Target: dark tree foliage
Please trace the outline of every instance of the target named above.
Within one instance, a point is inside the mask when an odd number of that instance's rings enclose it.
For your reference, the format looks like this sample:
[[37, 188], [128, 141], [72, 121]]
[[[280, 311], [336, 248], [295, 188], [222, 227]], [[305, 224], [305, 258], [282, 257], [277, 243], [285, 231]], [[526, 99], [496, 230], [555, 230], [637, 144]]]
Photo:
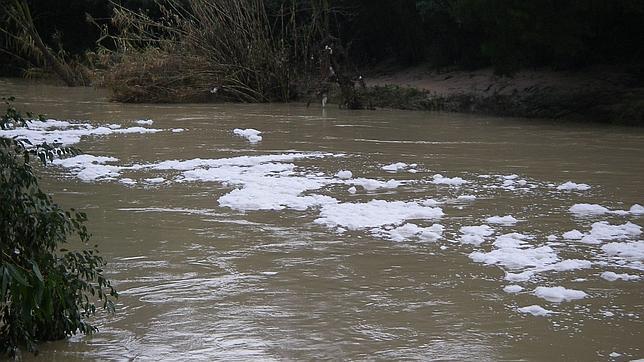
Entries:
[[[25, 0], [31, 11], [36, 29], [41, 36], [46, 45], [57, 51], [64, 51], [72, 56], [80, 56], [86, 51], [95, 49], [97, 41], [101, 35], [100, 30], [95, 24], [109, 24], [113, 5], [109, 0]], [[29, 61], [0, 51], [0, 76], [19, 75], [22, 69], [30, 67]], [[155, 5], [155, 0], [116, 0], [113, 2], [134, 9], [143, 9], [154, 14], [159, 11]], [[9, 0], [0, 0], [0, 13], [6, 9]], [[4, 35], [0, 33], [0, 49], [1, 51]]]
[[[112, 4], [107, 0], [26, 0], [32, 12], [36, 26], [40, 34], [55, 48], [58, 44], [66, 51], [72, 54], [80, 54], [89, 49], [93, 49], [100, 34], [100, 30], [87, 19], [87, 15], [101, 23], [107, 23], [112, 14]], [[156, 11], [155, 0], [117, 0], [113, 2], [134, 9], [142, 9], [150, 11]]]
[[[587, 0], [569, 1], [547, 0], [367, 0], [329, 0], [330, 9], [336, 9], [329, 29], [348, 49], [351, 60], [361, 65], [389, 62], [405, 65], [426, 61], [437, 67], [456, 66], [472, 69], [493, 66], [499, 74], [509, 74], [524, 67], [549, 67], [553, 69], [574, 69], [595, 64], [610, 64], [641, 65], [644, 61], [644, 0]], [[272, 0], [268, 3], [288, 3], [290, 0]]]
[[587, 0], [569, 1], [547, 0], [401, 0], [397, 1], [377, 0], [330, 0], [331, 6], [348, 9], [347, 15], [337, 19], [336, 29], [342, 30], [337, 36], [350, 48], [351, 59], [361, 64], [371, 64], [390, 60], [403, 66], [427, 60], [436, 67], [457, 66], [471, 69], [492, 66], [501, 74], [510, 74], [523, 67], [549, 67], [555, 69], [574, 69], [595, 64], [633, 64], [641, 66], [644, 61], [644, 0]]
[[[96, 312], [95, 300], [107, 311], [114, 311], [113, 299], [117, 297], [117, 293], [103, 274], [102, 268], [105, 263], [95, 247], [86, 248], [90, 235], [85, 227], [86, 215], [81, 212], [63, 210], [38, 186], [38, 180], [28, 161], [36, 154], [44, 163], [52, 159], [54, 155], [77, 154], [77, 150], [51, 145], [40, 145], [34, 148], [25, 141], [0, 137], [0, 358], [4, 355], [15, 356], [19, 349], [24, 347], [29, 351], [37, 351], [36, 344], [41, 341], [60, 339], [78, 333], [92, 334], [97, 328], [86, 320]], [[0, 125], [4, 129], [24, 126], [29, 121], [10, 105], [7, 111], [0, 121]], [[71, 251], [62, 247], [76, 237], [80, 240], [81, 247]]]
[[516, 0], [417, 0], [417, 7], [423, 19], [423, 31], [428, 41], [428, 58], [438, 65], [459, 65], [472, 68], [493, 65], [498, 73], [509, 74], [523, 67], [550, 67], [556, 69], [577, 68], [593, 64], [617, 64], [641, 63], [644, 55], [644, 2], [636, 0], [585, 0], [573, 1], [539, 0], [528, 1]]
[[[361, 65], [389, 62], [405, 65], [426, 61], [438, 67], [455, 66], [474, 68], [493, 66], [498, 73], [509, 74], [523, 67], [549, 67], [555, 69], [573, 69], [595, 64], [641, 64], [644, 57], [644, 0], [587, 0], [569, 1], [547, 0], [286, 0], [264, 0], [266, 6], [272, 14], [296, 2], [298, 10], [322, 5], [332, 10], [328, 20], [329, 38], [338, 39], [345, 46], [352, 61]], [[99, 33], [98, 28], [86, 21], [86, 13], [102, 24], [109, 24], [113, 4], [107, 0], [28, 0], [38, 29], [47, 43], [55, 49], [58, 44], [73, 55], [95, 48]], [[155, 0], [115, 0], [116, 3], [131, 9], [141, 9], [154, 18], [160, 14]], [[9, 69], [6, 62], [15, 63], [15, 59], [0, 56], [0, 71]]]
[[87, 49], [93, 48], [96, 40], [99, 36], [99, 29], [86, 21], [86, 14], [99, 18], [108, 18], [110, 15], [110, 9], [109, 2], [102, 0], [27, 0], [32, 12], [37, 29], [41, 35], [48, 35], [43, 37], [53, 45], [60, 44], [63, 49], [73, 54], [78, 54]]
[[426, 45], [426, 37], [422, 29], [422, 22], [414, 0], [401, 0], [397, 1], [381, 0], [361, 0], [346, 2], [351, 3], [353, 12], [350, 16], [343, 19], [345, 24], [339, 24], [346, 28], [343, 41], [351, 44], [351, 57], [359, 63], [374, 63], [386, 60], [393, 60], [404, 65], [413, 64], [423, 59]]

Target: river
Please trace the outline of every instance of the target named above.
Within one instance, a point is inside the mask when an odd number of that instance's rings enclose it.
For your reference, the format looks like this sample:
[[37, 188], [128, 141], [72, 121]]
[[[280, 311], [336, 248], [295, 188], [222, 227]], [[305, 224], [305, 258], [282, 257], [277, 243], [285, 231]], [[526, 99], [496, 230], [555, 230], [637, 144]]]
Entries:
[[[442, 113], [385, 110], [353, 111], [296, 104], [227, 104], [135, 105], [110, 102], [106, 91], [87, 88], [67, 88], [6, 79], [0, 80], [3, 96], [16, 95], [18, 108], [87, 124], [77, 136], [84, 154], [100, 157], [41, 168], [42, 184], [61, 205], [86, 211], [93, 237], [108, 262], [107, 272], [120, 293], [115, 316], [101, 314], [94, 319], [101, 332], [43, 344], [36, 360], [308, 360], [312, 359], [393, 360], [626, 360], [642, 358], [644, 247], [641, 234], [644, 198], [644, 131], [639, 128]], [[234, 128], [261, 130], [261, 141], [252, 142], [233, 133]], [[60, 131], [60, 138], [71, 134], [69, 127]]]

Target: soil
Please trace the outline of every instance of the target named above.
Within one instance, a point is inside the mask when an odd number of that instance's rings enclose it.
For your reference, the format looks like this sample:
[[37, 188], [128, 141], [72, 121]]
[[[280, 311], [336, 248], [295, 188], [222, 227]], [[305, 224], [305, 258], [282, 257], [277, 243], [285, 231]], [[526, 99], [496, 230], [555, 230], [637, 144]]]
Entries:
[[[640, 125], [644, 125], [644, 82], [638, 73], [614, 67], [598, 67], [575, 71], [521, 70], [511, 77], [498, 76], [490, 69], [471, 71], [454, 70], [450, 71], [431, 70], [427, 65], [404, 69], [374, 69], [364, 76], [375, 106], [391, 106], [398, 108], [438, 110], [480, 113], [509, 116], [573, 119]], [[407, 103], [403, 98], [410, 98]]]

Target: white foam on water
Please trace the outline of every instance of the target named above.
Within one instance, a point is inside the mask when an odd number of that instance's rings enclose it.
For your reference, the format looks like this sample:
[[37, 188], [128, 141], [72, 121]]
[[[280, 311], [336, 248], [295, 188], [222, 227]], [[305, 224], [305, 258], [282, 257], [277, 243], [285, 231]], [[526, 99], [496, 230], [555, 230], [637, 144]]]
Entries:
[[608, 271], [607, 272], [603, 272], [600, 276], [604, 279], [608, 281], [612, 281], [621, 280], [628, 281], [639, 280], [641, 276], [637, 275], [633, 275], [625, 273], [619, 274], [614, 272]]
[[472, 252], [469, 256], [473, 261], [490, 265], [499, 265], [511, 269], [519, 269], [529, 267], [536, 267], [545, 270], [544, 266], [555, 263], [559, 260], [554, 250], [548, 246], [542, 246], [540, 247], [504, 247], [493, 250], [489, 252]]
[[172, 131], [170, 132], [177, 133], [183, 132], [186, 130], [183, 128], [174, 128], [170, 130]]
[[526, 241], [532, 239], [532, 236], [516, 233], [510, 233], [499, 236], [493, 244], [494, 248], [490, 252], [480, 251], [475, 251], [469, 254], [470, 259], [476, 262], [488, 265], [496, 265], [505, 270], [505, 280], [516, 282], [529, 280], [536, 274], [549, 271], [561, 271], [578, 269], [587, 267], [589, 262], [577, 260], [564, 261], [559, 264], [560, 260], [554, 249], [549, 246], [535, 246], [531, 245]]
[[104, 163], [118, 161], [118, 159], [113, 157], [97, 156], [87, 154], [83, 154], [72, 157], [63, 159], [54, 159], [51, 163], [68, 169], [77, 177], [83, 181], [91, 181], [113, 179], [119, 176], [122, 169], [120, 166], [108, 165]]
[[625, 210], [612, 210], [611, 213], [612, 214], [620, 216], [629, 216], [631, 213], [629, 211]]
[[532, 236], [519, 233], [509, 233], [498, 236], [492, 245], [499, 248], [521, 248], [526, 246], [527, 240], [533, 239]]
[[461, 195], [457, 197], [457, 201], [463, 201], [467, 202], [471, 201], [475, 201], [477, 197], [473, 195]]
[[569, 208], [570, 212], [578, 216], [589, 216], [600, 215], [610, 213], [610, 210], [607, 208], [597, 204], [579, 203], [581, 204], [576, 204]]
[[490, 226], [486, 225], [480, 225], [478, 226], [464, 226], [459, 229], [460, 233], [462, 234], [458, 240], [460, 243], [467, 244], [471, 244], [477, 246], [481, 244], [485, 241], [485, 237], [490, 236], [495, 232]]
[[122, 178], [117, 181], [120, 183], [126, 185], [134, 185], [138, 183], [134, 180], [130, 178]]
[[531, 270], [527, 270], [519, 273], [515, 273], [506, 271], [505, 274], [504, 280], [511, 282], [522, 282], [529, 281], [536, 273]]
[[110, 133], [104, 130], [105, 127], [99, 127], [95, 129], [96, 133], [94, 133], [99, 135], [108, 134], [133, 134], [138, 133], [142, 134], [162, 132], [164, 130], [158, 129], [147, 128], [141, 127], [134, 127], [124, 128], [110, 129]]
[[401, 162], [396, 162], [398, 163], [393, 163], [388, 165], [382, 166], [381, 169], [390, 172], [396, 172], [404, 170], [411, 166], [405, 163]]
[[442, 238], [444, 227], [439, 224], [434, 224], [429, 227], [421, 227], [413, 223], [407, 223], [401, 226], [391, 229], [380, 228], [372, 229], [372, 234], [376, 236], [399, 242], [414, 240], [425, 242], [433, 242]]
[[496, 216], [488, 217], [485, 221], [492, 224], [511, 225], [515, 224], [519, 221], [511, 215], [508, 215], [504, 216]]
[[485, 242], [485, 238], [479, 235], [465, 234], [464, 234], [459, 237], [458, 241], [463, 244], [469, 244], [473, 245], [478, 246]]
[[397, 225], [402, 223], [407, 220], [432, 220], [441, 218], [444, 214], [441, 208], [435, 207], [424, 206], [417, 202], [389, 201], [375, 199], [365, 203], [344, 203], [328, 204], [323, 206], [320, 211], [320, 217], [313, 222], [330, 227], [341, 226], [351, 230], [379, 227], [386, 225]]
[[569, 190], [584, 191], [588, 190], [591, 188], [589, 184], [579, 183], [579, 184], [569, 181], [560, 185], [555, 189], [560, 190], [564, 190], [571, 191]]
[[644, 260], [644, 240], [638, 240], [640, 241], [626, 242], [613, 242], [605, 244], [601, 248], [607, 255], [612, 256], [620, 257], [633, 260], [640, 261]]
[[0, 130], [0, 136], [9, 138], [28, 139], [32, 144], [49, 143], [59, 143], [65, 146], [70, 146], [79, 143], [82, 137], [87, 136], [96, 136], [116, 134], [137, 133], [153, 133], [160, 132], [163, 130], [139, 127], [121, 128], [113, 125], [96, 127], [88, 123], [77, 123], [50, 119], [42, 122], [38, 121], [29, 122], [27, 127], [20, 127], [9, 130]]
[[483, 236], [489, 236], [493, 234], [494, 234], [494, 229], [487, 225], [483, 224], [484, 225], [474, 226], [465, 226], [460, 228], [460, 232], [464, 234], [476, 235]]
[[524, 288], [518, 285], [508, 285], [503, 288], [503, 291], [507, 293], [514, 294], [521, 292]]
[[629, 210], [630, 213], [634, 215], [644, 215], [644, 206], [642, 206], [638, 204], [633, 204]]
[[403, 182], [395, 180], [381, 181], [373, 179], [363, 178], [355, 178], [347, 181], [347, 183], [358, 186], [362, 186], [365, 190], [370, 191], [374, 191], [380, 189], [393, 189], [399, 187]]
[[353, 176], [352, 172], [347, 170], [341, 170], [335, 174], [335, 177], [342, 179], [351, 179]]
[[537, 274], [547, 272], [562, 272], [590, 268], [593, 263], [587, 260], [573, 259], [560, 260], [555, 250], [548, 246], [531, 246], [528, 241], [534, 238], [532, 236], [518, 233], [509, 233], [498, 236], [492, 244], [495, 248], [489, 252], [475, 251], [469, 255], [473, 261], [483, 263], [489, 265], [496, 265], [505, 270], [505, 280], [516, 282], [520, 282], [527, 281]]
[[183, 182], [219, 182], [227, 186], [236, 188], [218, 199], [219, 205], [243, 211], [254, 210], [279, 210], [287, 208], [298, 210], [304, 210], [310, 207], [338, 202], [334, 198], [323, 195], [304, 195], [305, 192], [315, 190], [335, 182], [332, 178], [313, 174], [295, 175], [296, 165], [287, 162], [300, 159], [329, 157], [334, 155], [326, 153], [292, 153], [288, 154], [261, 155], [257, 156], [241, 156], [229, 158], [215, 159], [167, 160], [155, 164], [139, 165], [134, 167], [158, 170], [174, 170], [183, 171], [179, 179]]
[[[398, 187], [402, 182], [395, 180], [384, 181], [362, 178], [345, 180], [326, 176], [322, 173], [297, 172], [295, 165], [288, 162], [300, 159], [342, 156], [325, 153], [292, 153], [270, 155], [246, 156], [218, 159], [169, 160], [147, 165], [136, 165], [132, 167], [159, 170], [177, 170], [183, 172], [177, 181], [186, 182], [220, 182], [227, 186], [237, 188], [219, 198], [219, 205], [243, 211], [256, 210], [279, 210], [287, 208], [297, 210], [305, 210], [312, 207], [318, 207], [339, 202], [335, 198], [325, 195], [307, 194], [307, 192], [320, 189], [325, 186], [335, 184], [347, 184], [360, 185], [369, 190]], [[338, 174], [346, 178], [349, 171], [344, 171]]]
[[611, 240], [623, 239], [640, 236], [642, 232], [640, 226], [630, 222], [620, 225], [612, 225], [605, 221], [597, 222], [592, 224], [590, 232], [581, 238], [579, 242], [590, 244], [600, 244], [602, 241]]
[[579, 240], [583, 238], [584, 234], [579, 231], [575, 229], [571, 230], [562, 234], [562, 237], [567, 240]]
[[575, 229], [567, 232], [563, 234], [563, 238], [569, 240], [577, 240], [583, 243], [590, 244], [599, 244], [603, 241], [630, 238], [639, 236], [642, 232], [640, 226], [630, 222], [620, 225], [612, 225], [604, 220], [600, 222], [596, 222], [591, 225], [591, 230], [585, 234]]
[[467, 183], [469, 182], [459, 177], [448, 178], [440, 174], [436, 174], [434, 175], [433, 175], [431, 183], [436, 184], [454, 186], [460, 186]]
[[543, 271], [549, 270], [553, 270], [559, 272], [583, 269], [587, 269], [592, 267], [592, 262], [587, 260], [573, 259], [567, 259], [550, 265], [546, 267]]
[[327, 153], [284, 153], [282, 154], [273, 154], [253, 156], [240, 156], [228, 158], [210, 159], [204, 159], [198, 158], [186, 160], [167, 160], [152, 164], [143, 164], [134, 166], [141, 168], [147, 168], [157, 170], [175, 170], [182, 171], [193, 170], [199, 168], [213, 168], [225, 166], [252, 167], [267, 163], [276, 163], [291, 162], [296, 160], [305, 159], [330, 157], [338, 155]]
[[255, 129], [245, 129], [235, 128], [233, 131], [234, 134], [241, 137], [245, 138], [251, 143], [257, 143], [261, 141], [263, 139], [261, 135], [260, 135], [262, 132]]
[[[332, 231], [341, 234], [349, 230], [368, 230], [374, 236], [394, 241], [432, 242], [443, 238], [444, 228], [441, 224], [428, 225], [412, 220], [435, 220], [444, 215], [437, 201], [430, 199], [404, 202], [398, 201], [372, 200], [360, 203], [342, 203], [330, 196], [311, 193], [331, 185], [347, 185], [349, 193], [355, 193], [358, 185], [369, 191], [392, 189], [416, 182], [400, 180], [353, 179], [350, 171], [341, 170], [333, 177], [324, 173], [301, 169], [291, 162], [304, 159], [341, 156], [321, 153], [293, 153], [213, 159], [169, 160], [151, 164], [137, 164], [129, 166], [111, 165], [117, 158], [83, 155], [53, 162], [69, 170], [83, 181], [118, 179], [119, 184], [134, 185], [138, 182], [128, 177], [117, 179], [122, 172], [129, 170], [179, 171], [179, 176], [166, 178], [153, 175], [141, 181], [149, 183], [190, 182], [218, 182], [233, 189], [218, 199], [220, 205], [242, 211], [321, 208], [315, 223], [330, 227]], [[513, 282], [528, 281], [537, 274], [547, 272], [564, 272], [590, 268], [594, 265], [605, 267], [620, 267], [644, 270], [644, 241], [611, 242], [602, 246], [603, 255], [596, 255], [597, 260], [569, 259], [561, 260], [553, 248], [556, 244], [533, 245], [533, 236], [514, 233], [497, 236], [493, 244], [469, 254], [472, 261], [500, 267], [505, 273], [505, 279]], [[49, 120], [23, 130], [38, 144], [38, 139], [63, 139], [70, 144], [80, 141], [81, 137], [117, 134], [150, 133], [162, 131], [143, 127], [122, 128], [118, 125], [95, 126], [85, 123]], [[641, 227], [631, 222], [615, 225], [602, 221], [593, 224], [586, 234], [574, 230], [564, 233], [562, 238], [597, 244], [611, 241], [638, 238], [641, 234]], [[627, 216], [644, 214], [644, 207], [635, 203], [628, 211], [614, 210], [595, 204], [575, 204], [568, 210], [576, 216], [594, 216], [606, 214]], [[537, 287], [533, 293], [547, 300], [556, 301], [572, 300], [586, 297], [585, 292], [559, 287]], [[495, 232], [487, 225], [461, 227], [461, 242], [480, 245]], [[535, 187], [544, 183], [523, 180], [516, 175], [498, 176], [506, 189], [519, 191], [524, 186]], [[436, 174], [429, 181], [438, 185], [460, 186], [469, 182], [459, 177], [449, 178]], [[249, 129], [235, 129], [234, 133], [255, 143], [261, 140], [260, 131]], [[404, 170], [415, 172], [416, 165], [399, 162], [380, 167], [385, 171], [396, 172]], [[639, 280], [639, 275], [604, 272], [600, 276], [607, 280]], [[510, 215], [486, 218], [488, 224], [512, 225], [519, 221]], [[519, 312], [540, 315], [554, 313], [538, 306], [520, 307]], [[567, 182], [555, 187], [559, 190], [587, 190], [591, 186]], [[508, 293], [518, 293], [524, 289], [518, 285], [508, 285], [502, 289]], [[475, 201], [477, 196], [461, 194], [455, 201]], [[548, 242], [558, 240], [555, 234], [547, 236]], [[595, 246], [584, 246], [593, 250], [600, 250]], [[176, 127], [172, 132], [184, 131]], [[449, 249], [442, 244], [441, 250]]]
[[[240, 210], [280, 210], [286, 208], [291, 208], [297, 210], [304, 210], [310, 207], [337, 202], [334, 198], [322, 195], [303, 195], [304, 192], [318, 189], [328, 184], [330, 180], [321, 178], [297, 177], [288, 177], [289, 172], [295, 167], [291, 164], [266, 164], [248, 168], [228, 166], [205, 170], [200, 169], [192, 171], [185, 171], [184, 175], [188, 178], [194, 178], [196, 172], [206, 173], [211, 180], [223, 182], [227, 184], [234, 184], [241, 185], [241, 188], [236, 189], [219, 198], [219, 205]], [[286, 175], [279, 175], [280, 171]], [[270, 174], [274, 171], [278, 174]]]
[[575, 300], [582, 299], [588, 296], [585, 292], [573, 289], [569, 289], [559, 286], [556, 287], [538, 287], [532, 292], [538, 297], [544, 299], [550, 302], [559, 303], [566, 301], [570, 301]]
[[427, 199], [425, 199], [420, 201], [420, 204], [424, 206], [437, 206], [441, 204], [443, 204], [442, 203], [431, 198]]
[[514, 180], [504, 180], [501, 186], [503, 188], [509, 189], [511, 190], [515, 188], [514, 186], [515, 182]]
[[149, 119], [147, 120], [138, 120], [134, 122], [138, 124], [141, 125], [151, 125], [155, 122], [153, 120]]
[[546, 309], [538, 305], [530, 305], [532, 306], [521, 307], [516, 310], [520, 312], [521, 313], [534, 315], [532, 316], [547, 316], [551, 314], [556, 313], [554, 312]]
[[162, 177], [158, 177], [154, 178], [146, 178], [143, 180], [149, 183], [155, 184], [160, 183], [162, 183], [167, 180], [166, 179]]
[[281, 187], [286, 185], [282, 182], [279, 186], [271, 187], [264, 184], [258, 185], [247, 185], [243, 188], [234, 190], [219, 198], [219, 205], [221, 206], [244, 211], [255, 210], [281, 210], [287, 208], [302, 211], [311, 207], [330, 204], [334, 204], [338, 202], [335, 198], [323, 195], [301, 195], [295, 190], [290, 190]]

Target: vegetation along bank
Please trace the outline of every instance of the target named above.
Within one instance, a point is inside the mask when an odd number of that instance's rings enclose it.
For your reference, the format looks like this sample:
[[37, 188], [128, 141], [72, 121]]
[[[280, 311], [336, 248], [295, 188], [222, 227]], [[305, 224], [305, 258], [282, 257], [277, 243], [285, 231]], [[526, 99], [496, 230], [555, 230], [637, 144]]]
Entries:
[[54, 74], [69, 85], [108, 86], [117, 102], [282, 102], [297, 101], [320, 104], [324, 98], [345, 108], [387, 107], [483, 113], [499, 115], [587, 120], [642, 125], [644, 116], [644, 41], [644, 3], [639, 1], [584, 0], [575, 2], [500, 0], [418, 0], [414, 1], [356, 0], [179, 0], [61, 1], [2, 0], [2, 74], [38, 77]]

